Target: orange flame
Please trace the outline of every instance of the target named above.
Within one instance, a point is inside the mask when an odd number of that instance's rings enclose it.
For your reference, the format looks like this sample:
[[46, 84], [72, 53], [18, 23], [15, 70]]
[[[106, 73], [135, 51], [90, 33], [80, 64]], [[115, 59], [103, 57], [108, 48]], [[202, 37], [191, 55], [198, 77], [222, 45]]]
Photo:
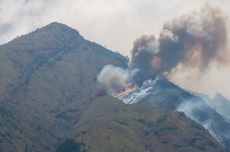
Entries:
[[127, 85], [122, 88], [118, 93], [113, 96], [117, 98], [120, 97], [121, 97], [128, 94], [129, 93], [133, 92], [135, 90], [137, 90], [135, 89], [139, 86], [135, 83], [130, 84], [132, 85]]

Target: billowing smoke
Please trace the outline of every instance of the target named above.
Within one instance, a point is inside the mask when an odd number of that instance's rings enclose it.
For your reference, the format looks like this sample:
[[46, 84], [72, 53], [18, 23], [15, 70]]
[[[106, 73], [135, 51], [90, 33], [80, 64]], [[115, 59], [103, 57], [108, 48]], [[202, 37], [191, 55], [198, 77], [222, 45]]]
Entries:
[[[149, 36], [145, 35], [137, 39], [134, 43], [133, 48], [131, 51], [131, 57], [129, 67], [127, 70], [122, 69], [111, 66], [106, 66], [102, 71], [98, 78], [99, 82], [108, 88], [114, 88], [111, 90], [116, 90], [123, 86], [127, 85], [127, 81], [132, 81], [136, 83], [140, 86], [145, 80], [154, 79], [158, 74], [164, 75], [172, 81], [178, 73], [191, 70], [191, 69], [195, 69], [197, 75], [207, 70], [214, 63], [223, 64], [227, 63], [228, 52], [226, 48], [227, 44], [227, 28], [226, 17], [219, 8], [211, 6], [208, 4], [199, 11], [184, 15], [167, 22], [164, 24], [162, 29], [158, 38], [152, 35]], [[135, 75], [129, 71], [134, 71]]]
[[116, 67], [112, 65], [108, 65], [104, 67], [98, 76], [98, 82], [102, 84], [108, 91], [108, 92], [112, 92], [120, 90], [121, 88], [125, 86], [129, 78], [129, 74], [128, 71], [118, 67]]
[[[226, 17], [224, 16], [219, 8], [213, 7], [208, 4], [198, 12], [193, 12], [174, 19], [164, 24], [162, 29], [158, 38], [152, 35], [148, 36], [142, 36], [135, 41], [131, 54], [129, 69], [125, 70], [116, 67], [106, 66], [101, 72], [98, 79], [100, 83], [109, 88], [116, 88], [113, 86], [117, 86], [127, 88], [130, 82], [136, 82], [140, 86], [131, 92], [126, 93], [126, 91], [119, 93], [119, 89], [124, 90], [118, 87], [118, 95], [114, 95], [127, 104], [131, 104], [142, 101], [143, 99], [157, 107], [175, 110], [184, 112], [187, 116], [204, 126], [219, 142], [228, 147], [230, 139], [230, 132], [228, 128], [230, 127], [230, 121], [228, 116], [229, 106], [228, 101], [222, 101], [222, 103], [226, 108], [224, 109], [220, 104], [223, 99], [219, 97], [215, 99], [215, 104], [208, 99], [207, 101], [199, 97], [184, 91], [178, 87], [171, 84], [164, 80], [160, 75], [164, 75], [172, 81], [183, 80], [199, 86], [200, 83], [195, 84], [195, 78], [196, 79], [205, 73], [209, 74], [213, 69], [213, 67], [219, 69], [218, 66], [228, 63], [229, 55], [227, 49], [227, 28]], [[192, 76], [194, 79], [185, 80], [186, 75]], [[212, 88], [209, 80], [207, 87]], [[131, 76], [129, 71], [130, 71], [136, 71]], [[175, 102], [166, 102], [171, 100], [175, 98]], [[217, 72], [214, 73], [215, 77], [218, 77]], [[230, 90], [228, 85], [226, 90]], [[208, 80], [206, 76], [204, 80]]]
[[160, 51], [158, 55], [162, 61], [166, 65], [163, 65], [166, 70], [170, 69], [175, 66], [180, 62], [188, 64], [199, 68], [203, 70], [209, 66], [210, 62], [216, 60], [219, 62], [224, 62], [224, 57], [226, 49], [225, 49], [227, 41], [227, 36], [226, 19], [224, 15], [222, 15], [221, 10], [208, 5], [199, 12], [195, 12], [190, 15], [186, 15], [167, 23], [163, 26], [163, 31], [167, 30], [171, 32], [176, 38], [177, 36], [177, 41], [175, 41], [170, 38], [160, 35]]
[[144, 36], [136, 40], [134, 44], [134, 47], [131, 53], [131, 61], [130, 68], [138, 68], [140, 73], [135, 77], [137, 82], [141, 82], [158, 74], [163, 73], [165, 74], [170, 73], [179, 65], [187, 68], [191, 67], [196, 68], [201, 71], [206, 70], [212, 62], [225, 63], [227, 62], [226, 56], [227, 56], [226, 46], [227, 42], [227, 32], [226, 17], [224, 16], [219, 8], [213, 7], [208, 4], [198, 12], [193, 12], [193, 13], [176, 18], [164, 24], [158, 39], [153, 36]]
[[134, 43], [134, 47], [131, 53], [131, 59], [130, 68], [133, 69], [138, 69], [137, 75], [135, 76], [134, 77], [134, 81], [138, 83], [142, 82], [142, 80], [145, 80], [153, 76], [157, 73], [156, 70], [158, 69], [159, 63], [160, 65], [158, 58], [154, 55], [157, 53], [158, 53], [159, 44], [158, 42], [153, 35], [149, 36], [143, 35], [145, 36], [143, 36], [135, 41]]

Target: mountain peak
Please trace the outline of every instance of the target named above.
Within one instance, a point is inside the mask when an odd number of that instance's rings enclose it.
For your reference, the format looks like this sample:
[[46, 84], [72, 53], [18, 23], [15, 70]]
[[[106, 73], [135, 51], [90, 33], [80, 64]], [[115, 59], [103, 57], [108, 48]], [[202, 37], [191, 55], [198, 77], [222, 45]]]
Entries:
[[33, 45], [34, 46], [40, 46], [47, 47], [51, 48], [55, 46], [56, 47], [72, 46], [81, 41], [84, 39], [79, 33], [78, 31], [64, 24], [59, 23], [55, 22], [53, 22], [28, 34], [20, 36], [8, 43], [8, 46], [21, 46], [19, 47], [26, 46], [31, 46], [32, 43]]
[[72, 28], [62, 23], [56, 22], [52, 22], [50, 23], [44, 27], [48, 26], [46, 27], [59, 27]]
[[53, 22], [35, 31], [36, 32], [50, 32], [54, 31], [59, 32], [70, 32], [80, 35], [78, 31], [64, 24], [56, 22]]

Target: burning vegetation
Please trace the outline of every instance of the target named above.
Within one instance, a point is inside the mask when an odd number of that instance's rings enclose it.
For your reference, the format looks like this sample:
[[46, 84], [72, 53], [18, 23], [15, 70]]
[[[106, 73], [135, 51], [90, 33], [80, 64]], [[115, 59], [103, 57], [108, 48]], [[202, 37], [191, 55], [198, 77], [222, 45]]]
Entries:
[[128, 85], [123, 87], [116, 93], [111, 94], [113, 95], [113, 96], [118, 98], [128, 94], [134, 91], [138, 88], [138, 85], [135, 83], [130, 83], [132, 84], [128, 84]]
[[157, 75], [162, 74], [168, 77], [178, 72], [177, 68], [182, 67], [185, 71], [191, 68], [196, 68], [198, 72], [205, 71], [212, 63], [225, 64], [228, 62], [227, 57], [228, 57], [227, 44], [227, 29], [226, 16], [222, 13], [221, 9], [208, 4], [198, 12], [193, 12], [174, 19], [165, 23], [158, 38], [153, 35], [139, 37], [134, 43], [133, 49], [131, 51], [131, 57], [128, 69], [124, 69], [110, 65], [105, 66], [98, 76], [98, 80], [106, 89], [110, 94], [119, 97], [133, 91], [137, 86], [141, 86], [143, 82], [149, 79], [154, 79]]

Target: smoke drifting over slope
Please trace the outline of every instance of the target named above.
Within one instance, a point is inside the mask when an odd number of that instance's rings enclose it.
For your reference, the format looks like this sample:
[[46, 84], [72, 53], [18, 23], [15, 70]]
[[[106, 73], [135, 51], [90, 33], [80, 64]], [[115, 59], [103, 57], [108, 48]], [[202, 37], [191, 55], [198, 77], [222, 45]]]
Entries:
[[[179, 65], [187, 68], [191, 67], [196, 68], [199, 70], [203, 70], [207, 69], [212, 62], [217, 62], [223, 64], [227, 62], [226, 54], [228, 53], [226, 48], [227, 44], [227, 34], [226, 17], [222, 14], [221, 9], [207, 5], [199, 11], [201, 12], [196, 12], [176, 18], [164, 24], [163, 28], [157, 41], [153, 36], [144, 36], [139, 39], [134, 43], [134, 47], [132, 51], [131, 68], [138, 68], [140, 76], [143, 77], [143, 75], [151, 77], [157, 74], [162, 73], [166, 74], [171, 72], [175, 68]], [[145, 80], [146, 78], [142, 79]]]
[[[221, 9], [208, 4], [199, 11], [184, 15], [167, 22], [164, 24], [162, 29], [158, 38], [152, 35], [148, 36], [145, 35], [137, 39], [134, 43], [133, 49], [131, 51], [131, 58], [128, 71], [136, 71], [134, 76], [126, 76], [134, 82], [138, 83], [140, 85], [146, 80], [153, 78], [158, 74], [162, 74], [171, 79], [174, 75], [174, 74], [182, 70], [195, 69], [199, 75], [209, 68], [211, 64], [216, 63], [221, 64], [225, 64], [228, 62], [227, 39], [227, 22], [226, 16], [222, 13]], [[107, 77], [113, 77], [111, 72]]]
[[[214, 110], [218, 106], [213, 106], [214, 108], [212, 108], [201, 98], [188, 92], [169, 82], [159, 75], [163, 75], [172, 80], [172, 78], [178, 79], [179, 74], [184, 73], [198, 77], [208, 72], [211, 68], [215, 67], [222, 66], [228, 63], [227, 38], [227, 26], [226, 17], [222, 14], [221, 9], [207, 5], [199, 11], [201, 12], [193, 12], [174, 19], [164, 24], [158, 39], [154, 35], [147, 36], [143, 36], [139, 38], [134, 42], [134, 46], [131, 52], [131, 58], [128, 70], [122, 69], [122, 71], [135, 71], [135, 75], [130, 76], [129, 72], [122, 72], [126, 79], [122, 82], [123, 87], [122, 89], [116, 91], [112, 93], [126, 104], [132, 104], [137, 102], [146, 101], [157, 107], [164, 109], [169, 109], [183, 112], [190, 118], [198, 122], [204, 127], [221, 143], [226, 147], [229, 147], [230, 135], [229, 129], [230, 125], [229, 120], [224, 118], [223, 109]], [[100, 74], [101, 78], [105, 76], [112, 78], [115, 71], [117, 76], [121, 72], [114, 70], [118, 67], [112, 67], [114, 72], [109, 72], [106, 75], [105, 71], [107, 67], [105, 67]], [[137, 83], [140, 87], [132, 89], [128, 87], [130, 83]], [[194, 75], [193, 69], [197, 75]], [[195, 81], [188, 80], [192, 83]], [[185, 79], [186, 78], [180, 77], [179, 78]], [[128, 88], [126, 91], [124, 88]]]

